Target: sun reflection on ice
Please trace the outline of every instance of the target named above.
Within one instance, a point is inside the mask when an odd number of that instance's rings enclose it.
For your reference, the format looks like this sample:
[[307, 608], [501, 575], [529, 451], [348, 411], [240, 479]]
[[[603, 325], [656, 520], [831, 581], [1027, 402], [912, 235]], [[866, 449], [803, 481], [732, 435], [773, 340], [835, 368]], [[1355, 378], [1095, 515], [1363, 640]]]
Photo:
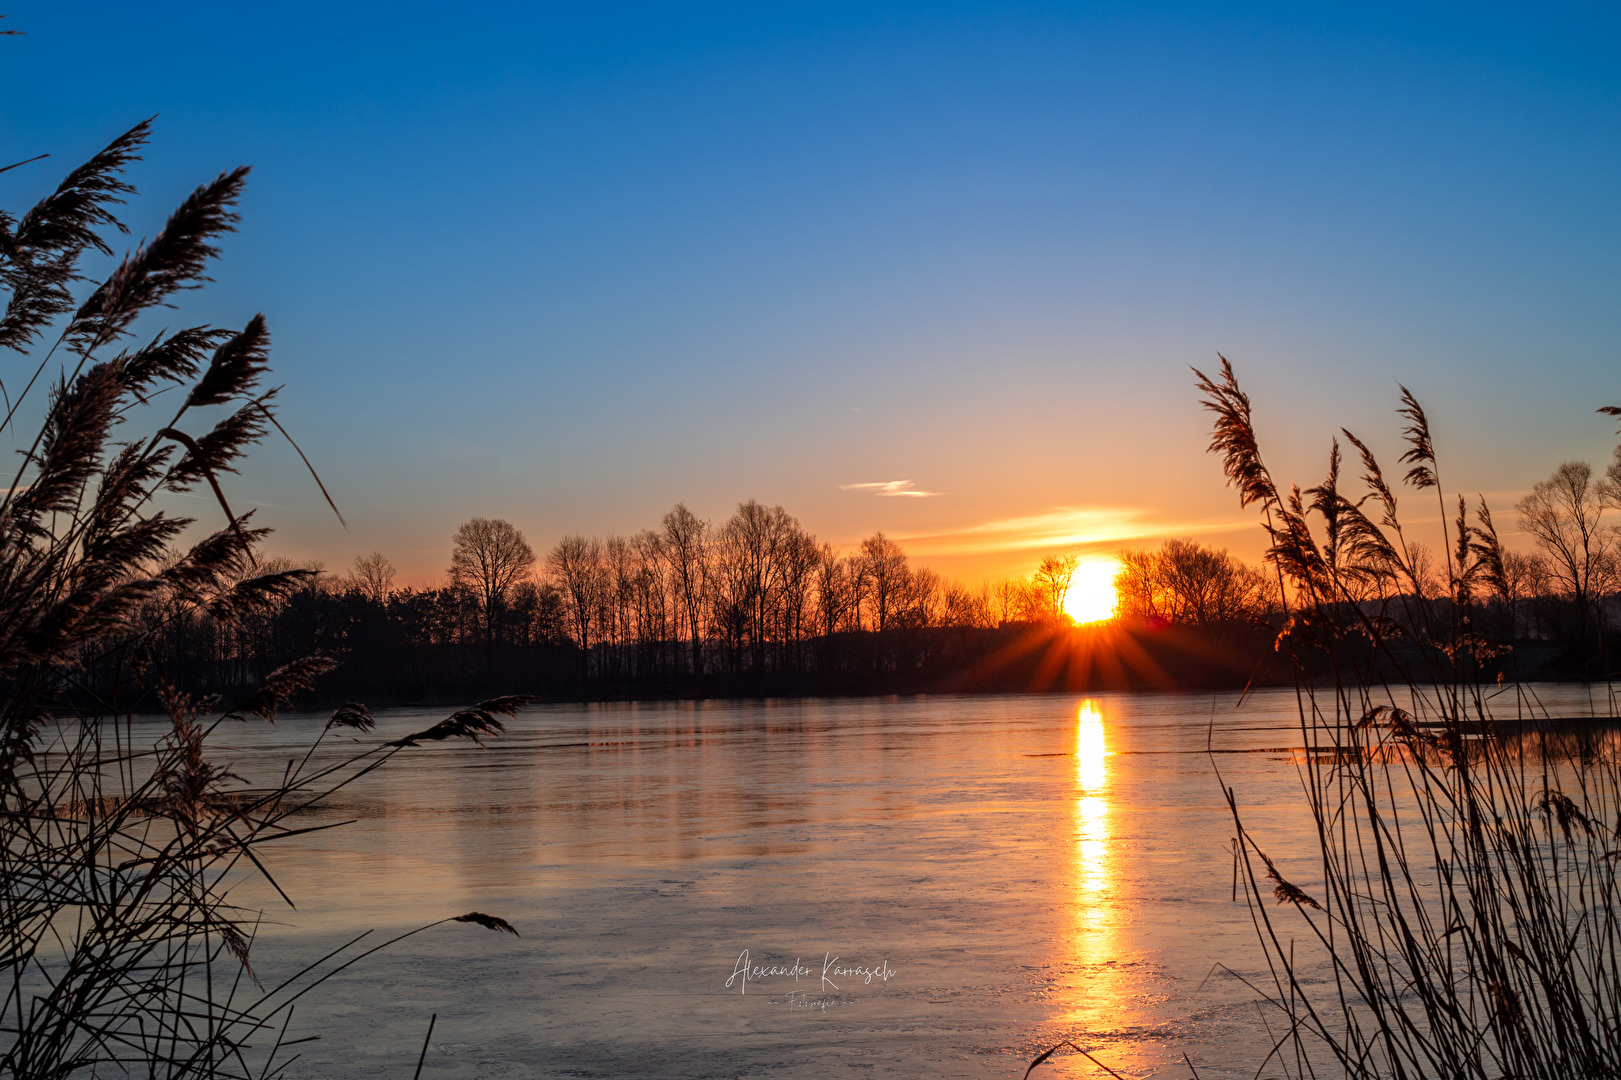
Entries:
[[1072, 945], [1071, 958], [1075, 972], [1069, 1010], [1062, 1021], [1083, 1025], [1087, 1031], [1102, 1032], [1117, 1026], [1119, 969], [1116, 963], [1116, 917], [1109, 903], [1115, 872], [1109, 841], [1109, 752], [1105, 722], [1097, 702], [1088, 698], [1079, 705], [1075, 740], [1074, 849]]

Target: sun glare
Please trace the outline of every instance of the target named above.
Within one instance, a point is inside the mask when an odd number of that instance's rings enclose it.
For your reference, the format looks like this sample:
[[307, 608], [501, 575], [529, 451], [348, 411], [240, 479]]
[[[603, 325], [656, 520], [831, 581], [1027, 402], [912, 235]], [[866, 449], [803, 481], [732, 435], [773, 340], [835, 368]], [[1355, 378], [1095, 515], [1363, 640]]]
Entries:
[[1112, 558], [1090, 558], [1082, 560], [1077, 568], [1065, 600], [1065, 612], [1079, 625], [1107, 620], [1115, 614], [1117, 603], [1114, 581], [1119, 568], [1119, 562]]

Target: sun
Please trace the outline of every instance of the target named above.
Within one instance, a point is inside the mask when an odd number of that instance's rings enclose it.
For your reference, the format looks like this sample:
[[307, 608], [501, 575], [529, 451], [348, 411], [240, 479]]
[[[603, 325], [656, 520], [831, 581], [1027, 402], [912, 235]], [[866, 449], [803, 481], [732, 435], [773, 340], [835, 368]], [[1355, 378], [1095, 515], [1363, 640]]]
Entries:
[[1065, 611], [1078, 625], [1109, 620], [1115, 613], [1118, 601], [1114, 581], [1120, 566], [1116, 559], [1104, 557], [1084, 558], [1077, 568], [1065, 598]]

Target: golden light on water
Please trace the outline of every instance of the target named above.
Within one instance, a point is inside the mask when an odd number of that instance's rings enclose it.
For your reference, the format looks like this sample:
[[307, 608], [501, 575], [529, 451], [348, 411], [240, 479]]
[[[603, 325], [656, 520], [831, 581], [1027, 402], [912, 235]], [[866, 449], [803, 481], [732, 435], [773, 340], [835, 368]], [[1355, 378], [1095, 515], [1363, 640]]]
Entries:
[[[1105, 890], [1108, 883], [1108, 804], [1105, 794], [1108, 776], [1107, 761], [1108, 753], [1103, 719], [1095, 702], [1089, 699], [1081, 704], [1077, 721], [1076, 744], [1076, 801], [1075, 818], [1077, 853], [1077, 889], [1082, 909], [1089, 909], [1089, 901]], [[1084, 918], [1089, 913], [1084, 910], [1080, 913]]]
[[1119, 604], [1114, 583], [1120, 564], [1115, 558], [1088, 558], [1082, 560], [1077, 568], [1065, 600], [1065, 612], [1078, 624], [1098, 622], [1112, 618]]
[[1107, 746], [1102, 716], [1095, 702], [1088, 698], [1081, 704], [1078, 716], [1076, 738], [1077, 786], [1083, 798], [1096, 798], [1100, 800], [1107, 781]]
[[1073, 916], [1071, 956], [1077, 970], [1076, 992], [1062, 1019], [1082, 1023], [1095, 1030], [1112, 1026], [1110, 1019], [1117, 1004], [1119, 969], [1116, 965], [1116, 921], [1110, 898], [1115, 868], [1110, 849], [1108, 788], [1109, 779], [1107, 734], [1103, 715], [1096, 701], [1087, 698], [1079, 707], [1075, 735]]

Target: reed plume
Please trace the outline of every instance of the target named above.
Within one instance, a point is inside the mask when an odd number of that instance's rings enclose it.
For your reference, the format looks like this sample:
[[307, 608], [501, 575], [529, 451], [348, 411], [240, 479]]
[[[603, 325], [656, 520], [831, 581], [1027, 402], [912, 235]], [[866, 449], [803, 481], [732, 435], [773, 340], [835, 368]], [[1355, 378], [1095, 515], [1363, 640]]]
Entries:
[[1250, 399], [1239, 387], [1232, 367], [1226, 357], [1217, 355], [1221, 365], [1220, 376], [1214, 380], [1195, 368], [1196, 385], [1204, 395], [1203, 405], [1216, 414], [1209, 450], [1221, 456], [1228, 482], [1238, 489], [1241, 507], [1258, 504], [1266, 508], [1280, 504], [1276, 487], [1262, 460], [1252, 420]]
[[336, 709], [327, 723], [328, 728], [335, 726], [351, 728], [364, 733], [373, 730], [376, 725], [368, 707], [362, 703], [349, 702]]
[[5, 311], [0, 317], [0, 349], [22, 350], [33, 344], [53, 321], [73, 308], [71, 285], [80, 280], [77, 263], [87, 248], [108, 255], [113, 251], [99, 233], [104, 228], [127, 231], [110, 210], [134, 190], [120, 175], [150, 137], [150, 121], [143, 121], [116, 139], [88, 161], [71, 172], [53, 192], [16, 220], [0, 211], [0, 285], [9, 294]]
[[1400, 462], [1413, 465], [1404, 480], [1418, 490], [1437, 486], [1436, 459], [1427, 416], [1422, 407], [1406, 386], [1399, 386], [1402, 404], [1397, 413], [1411, 421], [1402, 431], [1410, 447], [1401, 455]]
[[463, 915], [454, 917], [452, 921], [476, 924], [492, 930], [511, 934], [516, 937], [522, 935], [505, 920], [498, 917], [478, 912], [470, 912]]
[[500, 735], [506, 729], [498, 716], [513, 716], [523, 706], [533, 701], [532, 696], [514, 695], [486, 700], [471, 708], [459, 711], [425, 730], [408, 735], [389, 744], [398, 747], [412, 747], [424, 742], [463, 738], [479, 743], [479, 736]]
[[207, 280], [203, 272], [219, 252], [216, 242], [223, 233], [231, 231], [239, 219], [234, 210], [250, 170], [244, 166], [223, 173], [215, 180], [196, 189], [172, 214], [161, 231], [151, 240], [126, 256], [117, 269], [80, 305], [65, 334], [68, 345], [84, 353], [125, 334], [132, 322], [147, 310], [166, 304], [175, 292], [198, 288]]
[[[318, 654], [278, 667], [220, 715], [218, 695], [196, 694], [172, 682], [150, 661], [154, 608], [231, 627], [276, 607], [315, 576], [307, 569], [263, 566], [257, 553], [268, 531], [231, 510], [222, 482], [272, 427], [285, 436], [275, 413], [275, 392], [260, 385], [268, 369], [269, 333], [260, 315], [235, 332], [197, 325], [128, 345], [140, 318], [203, 283], [220, 238], [232, 228], [247, 169], [232, 169], [188, 196], [153, 240], [139, 246], [74, 306], [83, 255], [112, 252], [108, 236], [125, 231], [111, 209], [134, 191], [121, 175], [150, 135], [144, 122], [113, 141], [19, 219], [0, 213], [0, 348], [24, 352], [68, 318], [0, 422], [11, 427], [58, 348], [67, 356], [15, 479], [0, 500], [0, 1080], [139, 1074], [167, 1078], [269, 1078], [283, 1069], [281, 1035], [294, 1000], [374, 950], [341, 952], [269, 990], [257, 985], [250, 962], [257, 915], [235, 899], [244, 879], [281, 891], [259, 849], [308, 831], [291, 818], [424, 740], [497, 735], [527, 698], [487, 700], [410, 739], [363, 745], [332, 762], [313, 755], [333, 727], [364, 735], [375, 727], [366, 706], [353, 702], [336, 711], [306, 755], [269, 788], [248, 788], [211, 750], [218, 724], [255, 717], [271, 722], [335, 662]], [[160, 501], [206, 482], [224, 516], [215, 530], [185, 544], [192, 519], [167, 514]], [[169, 717], [162, 736], [143, 746], [128, 710], [153, 691]], [[115, 443], [120, 425], [147, 420], [159, 389], [179, 390], [174, 416]], [[198, 435], [191, 410], [233, 404], [235, 409]], [[498, 916], [474, 912], [451, 918], [501, 932], [518, 932]]]
[[[1512, 686], [1513, 717], [1493, 713], [1494, 668], [1512, 654], [1512, 642], [1492, 640], [1476, 623], [1477, 596], [1509, 594], [1504, 552], [1488, 508], [1480, 499], [1471, 520], [1463, 498], [1450, 518], [1449, 571], [1440, 595], [1427, 595], [1417, 548], [1404, 538], [1397, 496], [1367, 443], [1343, 431], [1361, 458], [1365, 496], [1345, 496], [1331, 458], [1330, 478], [1303, 505], [1290, 496], [1270, 504], [1286, 524], [1287, 550], [1273, 521], [1268, 557], [1291, 582], [1292, 617], [1278, 647], [1294, 660], [1299, 692], [1303, 793], [1316, 839], [1310, 885], [1283, 877], [1228, 789], [1246, 893], [1273, 980], [1264, 998], [1282, 1017], [1285, 1033], [1257, 1072], [1280, 1068], [1285, 1076], [1615, 1078], [1621, 1069], [1621, 901], [1613, 858], [1621, 846], [1621, 754], [1614, 739], [1599, 731], [1555, 725]], [[1219, 416], [1212, 446], [1224, 454], [1243, 506], [1256, 502], [1258, 453], [1232, 370], [1224, 363], [1223, 379], [1197, 383]], [[1430, 421], [1405, 386], [1400, 395], [1406, 485], [1442, 496]], [[1317, 567], [1300, 558], [1314, 549], [1335, 552]]]

